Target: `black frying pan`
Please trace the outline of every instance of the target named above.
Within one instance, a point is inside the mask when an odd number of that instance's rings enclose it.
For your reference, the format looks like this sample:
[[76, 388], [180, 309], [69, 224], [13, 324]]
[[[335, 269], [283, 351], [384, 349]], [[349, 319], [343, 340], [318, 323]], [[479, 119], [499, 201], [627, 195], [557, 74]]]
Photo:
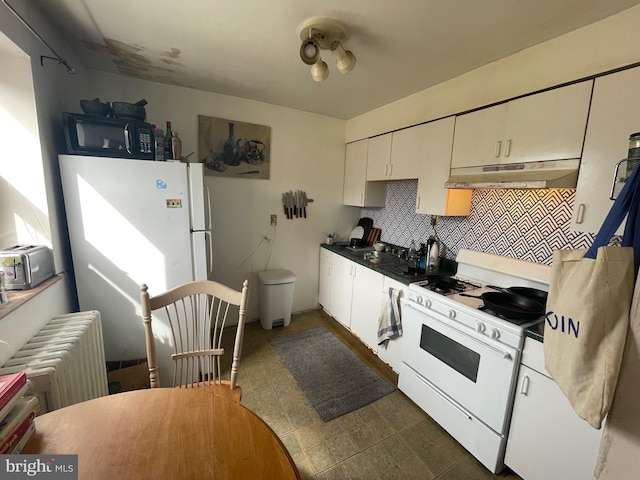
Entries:
[[463, 296], [482, 299], [485, 306], [496, 313], [509, 319], [520, 320], [533, 320], [542, 316], [545, 311], [545, 306], [539, 302], [521, 295], [511, 293], [499, 292], [487, 292], [479, 296], [462, 293], [459, 295]]
[[528, 287], [517, 287], [503, 288], [491, 285], [487, 285], [488, 288], [491, 288], [502, 292], [511, 293], [524, 296], [532, 299], [546, 305], [548, 293], [542, 290], [537, 289]]

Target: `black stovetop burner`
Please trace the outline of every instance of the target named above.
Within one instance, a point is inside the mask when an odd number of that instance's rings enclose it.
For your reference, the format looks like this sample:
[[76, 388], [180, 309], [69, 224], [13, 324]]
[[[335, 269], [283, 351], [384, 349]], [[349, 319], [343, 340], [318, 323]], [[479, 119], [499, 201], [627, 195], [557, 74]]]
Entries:
[[441, 275], [435, 275], [431, 278], [429, 278], [425, 281], [418, 282], [419, 286], [426, 289], [445, 296], [452, 295], [463, 292], [476, 289], [481, 288], [481, 285], [473, 283], [469, 281]]

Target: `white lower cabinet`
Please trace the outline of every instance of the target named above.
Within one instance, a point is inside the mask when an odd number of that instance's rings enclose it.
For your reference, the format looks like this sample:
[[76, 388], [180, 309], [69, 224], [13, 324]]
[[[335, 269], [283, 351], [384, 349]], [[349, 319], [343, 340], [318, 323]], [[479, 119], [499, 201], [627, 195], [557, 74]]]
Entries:
[[380, 294], [383, 289], [384, 276], [381, 274], [363, 266], [355, 264], [355, 272], [352, 295], [351, 310], [351, 322], [350, 327], [353, 333], [359, 337], [362, 342], [366, 345], [376, 354], [378, 348], [377, 342], [378, 322], [382, 299]]
[[[379, 346], [377, 351], [378, 357], [391, 367], [396, 373], [400, 373], [400, 368], [402, 361], [402, 356], [403, 336], [399, 336], [391, 339], [386, 342], [387, 345]], [[385, 276], [384, 279], [382, 296], [388, 296], [389, 288], [392, 288], [399, 291], [399, 298], [403, 298], [405, 296], [408, 286], [390, 278]], [[402, 318], [402, 310], [401, 312], [401, 320]]]
[[335, 254], [323, 248], [320, 248], [319, 280], [318, 302], [326, 312], [331, 315], [330, 303], [331, 299], [331, 271], [332, 259]]
[[320, 257], [319, 302], [325, 311], [353, 333], [369, 348], [398, 373], [402, 359], [401, 354], [401, 347], [402, 337], [397, 337], [389, 341], [386, 348], [378, 348], [378, 324], [383, 298], [390, 286], [401, 291], [408, 287], [371, 269], [358, 264], [326, 249], [321, 247]]
[[337, 254], [333, 254], [331, 266], [330, 310], [332, 316], [349, 329], [351, 325], [351, 307], [353, 287], [353, 280], [356, 264], [353, 262]]
[[504, 463], [525, 480], [588, 480], [593, 478], [593, 471], [597, 458], [602, 431], [593, 429], [588, 423], [577, 416], [557, 385], [548, 375], [544, 367], [543, 344], [527, 337], [523, 354], [523, 362], [520, 369]]

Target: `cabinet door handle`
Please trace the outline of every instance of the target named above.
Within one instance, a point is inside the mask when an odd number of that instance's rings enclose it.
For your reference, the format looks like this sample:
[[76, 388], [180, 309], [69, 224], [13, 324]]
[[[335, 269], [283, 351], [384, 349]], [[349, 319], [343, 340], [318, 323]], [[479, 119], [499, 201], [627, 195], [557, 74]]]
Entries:
[[528, 394], [529, 382], [529, 377], [526, 375], [524, 375], [522, 383], [520, 393], [521, 394], [526, 396]]
[[583, 221], [585, 206], [586, 205], [581, 203], [578, 207], [578, 211], [576, 217], [576, 224], [581, 224]]
[[502, 144], [501, 140], [496, 142], [495, 153], [495, 158], [499, 158], [500, 156]]
[[389, 174], [389, 166], [387, 163], [385, 166], [385, 173], [384, 175], [386, 178]]
[[510, 139], [506, 141], [505, 148], [505, 157], [509, 157], [510, 155], [512, 140]]
[[363, 204], [364, 204], [364, 193], [361, 193], [361, 198], [360, 203]]
[[420, 204], [421, 198], [420, 196], [417, 196], [416, 207], [416, 209], [419, 209], [420, 208]]
[[389, 176], [392, 176], [393, 168], [393, 164], [390, 164], [389, 167]]

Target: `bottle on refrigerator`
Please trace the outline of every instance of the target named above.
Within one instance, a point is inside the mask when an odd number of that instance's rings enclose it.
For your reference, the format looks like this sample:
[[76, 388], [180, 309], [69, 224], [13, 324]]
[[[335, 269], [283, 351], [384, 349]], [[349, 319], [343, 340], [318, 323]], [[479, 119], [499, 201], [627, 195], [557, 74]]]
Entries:
[[172, 132], [172, 155], [173, 159], [178, 160], [182, 160], [182, 141], [179, 137], [177, 132], [173, 131], [175, 132]]
[[165, 160], [173, 159], [172, 152], [173, 154], [172, 145], [172, 133], [171, 122], [167, 120], [166, 125], [166, 130], [164, 140], [164, 152]]
[[164, 146], [164, 133], [163, 129], [156, 128], [154, 132], [155, 159], [157, 161], [165, 161]]

